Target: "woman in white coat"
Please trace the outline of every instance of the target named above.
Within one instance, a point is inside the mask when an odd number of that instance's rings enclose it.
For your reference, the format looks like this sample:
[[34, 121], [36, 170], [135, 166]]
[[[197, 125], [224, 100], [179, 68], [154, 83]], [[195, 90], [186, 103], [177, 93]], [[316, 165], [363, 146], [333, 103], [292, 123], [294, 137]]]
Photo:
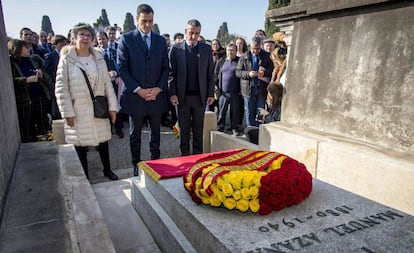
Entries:
[[83, 23], [79, 23], [72, 28], [73, 45], [67, 46], [62, 49], [56, 77], [56, 83], [55, 92], [58, 106], [62, 116], [65, 121], [65, 141], [70, 144], [74, 144], [76, 150], [88, 180], [88, 167], [87, 156], [88, 146], [97, 146], [103, 166], [103, 174], [113, 180], [119, 179], [112, 171], [110, 167], [109, 151], [108, 142], [111, 138], [111, 134], [110, 123], [108, 119], [95, 118], [93, 104], [86, 80], [81, 70], [85, 71], [89, 80], [94, 96], [107, 96], [109, 107], [110, 121], [115, 122], [118, 106], [117, 101], [102, 52], [98, 49], [93, 47], [92, 44], [95, 34], [93, 27], [88, 24]]

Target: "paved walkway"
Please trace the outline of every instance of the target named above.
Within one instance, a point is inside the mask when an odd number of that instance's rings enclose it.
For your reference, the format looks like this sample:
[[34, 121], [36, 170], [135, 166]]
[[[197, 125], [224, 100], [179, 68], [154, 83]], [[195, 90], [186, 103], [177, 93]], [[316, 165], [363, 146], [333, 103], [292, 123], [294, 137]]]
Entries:
[[[109, 142], [109, 146], [111, 165], [112, 170], [117, 174], [120, 179], [126, 179], [133, 176], [133, 169], [131, 161], [129, 138], [129, 127], [128, 123], [125, 123], [124, 131], [125, 137], [121, 140], [116, 134], [112, 134], [112, 138]], [[173, 134], [171, 128], [161, 127], [161, 144], [160, 148], [161, 152], [161, 158], [175, 157], [180, 156], [179, 145], [179, 140]], [[103, 176], [102, 167], [98, 152], [91, 146], [88, 153], [88, 163], [89, 167], [90, 183], [93, 184], [110, 181], [109, 179]], [[149, 129], [144, 126], [142, 133], [141, 156], [141, 160], [150, 160], [149, 143]]]

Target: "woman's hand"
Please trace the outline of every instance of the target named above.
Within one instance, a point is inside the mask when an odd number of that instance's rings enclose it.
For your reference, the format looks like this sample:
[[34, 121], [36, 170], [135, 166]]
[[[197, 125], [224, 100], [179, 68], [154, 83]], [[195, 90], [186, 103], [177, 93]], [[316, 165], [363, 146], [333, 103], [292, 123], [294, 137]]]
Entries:
[[263, 108], [260, 108], [260, 114], [264, 116], [268, 115], [270, 113], [268, 111]]
[[115, 111], [109, 111], [110, 118], [112, 123], [115, 124], [117, 112]]
[[73, 127], [75, 124], [75, 117], [71, 117], [69, 118], [65, 118], [66, 122], [68, 126]]

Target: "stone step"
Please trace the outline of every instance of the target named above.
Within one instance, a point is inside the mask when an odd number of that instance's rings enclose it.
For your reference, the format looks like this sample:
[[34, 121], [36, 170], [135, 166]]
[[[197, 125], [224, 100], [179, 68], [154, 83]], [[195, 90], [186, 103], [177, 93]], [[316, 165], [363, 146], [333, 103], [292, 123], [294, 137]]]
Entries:
[[131, 204], [131, 183], [130, 179], [124, 179], [122, 180], [99, 183], [92, 185], [94, 191], [110, 234], [115, 249], [117, 253], [146, 252], [161, 252], [146, 227], [141, 218], [134, 209]]
[[[249, 212], [229, 211], [223, 208], [215, 208], [203, 205], [196, 205], [184, 189], [182, 178], [165, 179], [155, 182], [141, 171], [139, 178], [132, 180], [132, 202], [138, 213], [142, 216], [146, 226], [163, 252], [167, 249], [174, 249], [166, 252], [192, 252], [193, 249], [200, 253], [219, 252], [247, 252], [251, 253], [270, 252], [414, 252], [414, 246], [412, 240], [414, 233], [414, 217], [404, 213], [333, 186], [318, 180], [314, 180], [313, 191], [309, 198], [299, 204], [265, 216]], [[175, 247], [183, 242], [187, 245], [191, 244], [193, 248]]]

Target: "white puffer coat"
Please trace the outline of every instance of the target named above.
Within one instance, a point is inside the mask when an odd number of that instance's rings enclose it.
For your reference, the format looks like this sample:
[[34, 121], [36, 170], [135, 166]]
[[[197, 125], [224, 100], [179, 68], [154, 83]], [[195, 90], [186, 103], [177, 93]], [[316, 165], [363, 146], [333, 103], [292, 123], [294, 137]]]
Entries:
[[[75, 117], [75, 123], [74, 127], [69, 127], [65, 122], [65, 141], [76, 146], [96, 146], [100, 143], [107, 141], [111, 138], [111, 132], [109, 119], [99, 119], [94, 117], [93, 105], [87, 84], [80, 68], [85, 69], [83, 65], [79, 59], [73, 46], [67, 46], [62, 49], [59, 64], [57, 69], [55, 93], [58, 106], [63, 118]], [[91, 47], [91, 51], [97, 63], [98, 75], [98, 80], [96, 84], [90, 83], [95, 96], [104, 95], [108, 98], [109, 111], [118, 111], [117, 101], [102, 52], [98, 49]]]

